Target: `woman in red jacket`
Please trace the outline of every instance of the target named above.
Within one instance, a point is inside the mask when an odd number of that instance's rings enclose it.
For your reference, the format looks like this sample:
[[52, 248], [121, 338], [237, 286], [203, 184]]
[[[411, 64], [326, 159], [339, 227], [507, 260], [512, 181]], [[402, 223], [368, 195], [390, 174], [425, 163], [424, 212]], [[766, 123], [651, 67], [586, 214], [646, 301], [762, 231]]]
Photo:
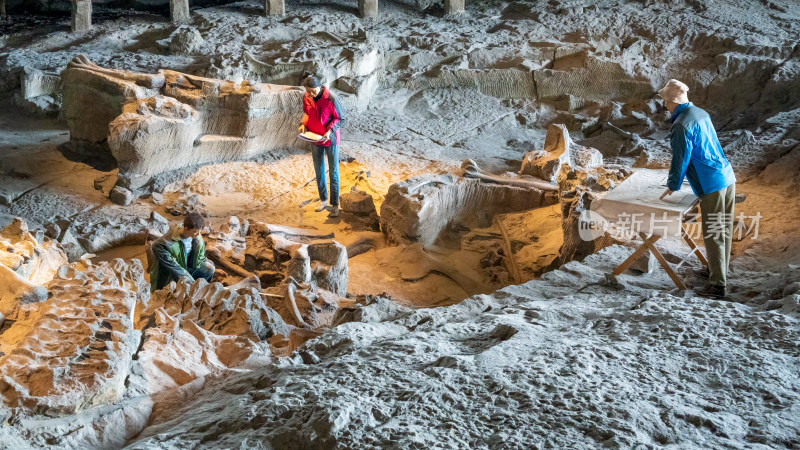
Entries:
[[331, 184], [330, 201], [332, 208], [331, 217], [339, 216], [339, 176], [338, 145], [340, 141], [339, 128], [345, 123], [345, 111], [337, 98], [313, 76], [309, 75], [303, 79], [302, 84], [306, 91], [303, 102], [304, 114], [300, 128], [300, 132], [309, 131], [323, 136], [322, 140], [313, 146], [312, 154], [319, 196], [321, 204], [317, 209], [318, 213], [328, 208], [328, 195], [325, 176], [325, 157], [327, 156]]

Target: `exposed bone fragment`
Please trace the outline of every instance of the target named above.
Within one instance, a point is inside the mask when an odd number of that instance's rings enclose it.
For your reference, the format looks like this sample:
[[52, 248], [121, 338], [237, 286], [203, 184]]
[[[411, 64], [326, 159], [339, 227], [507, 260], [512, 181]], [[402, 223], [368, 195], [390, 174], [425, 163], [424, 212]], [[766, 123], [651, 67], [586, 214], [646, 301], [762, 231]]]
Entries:
[[475, 162], [469, 158], [463, 162], [461, 167], [464, 171], [464, 177], [477, 178], [488, 182], [513, 186], [524, 187], [531, 187], [545, 191], [557, 191], [557, 187], [552, 184], [545, 181], [531, 177], [522, 177], [516, 178], [494, 175], [482, 172]]

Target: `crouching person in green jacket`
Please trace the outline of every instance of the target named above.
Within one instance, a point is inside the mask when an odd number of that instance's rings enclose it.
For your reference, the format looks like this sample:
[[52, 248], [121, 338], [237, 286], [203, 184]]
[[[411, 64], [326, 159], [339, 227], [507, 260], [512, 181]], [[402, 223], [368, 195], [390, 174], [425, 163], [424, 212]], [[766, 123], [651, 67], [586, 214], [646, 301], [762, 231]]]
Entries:
[[211, 281], [215, 271], [214, 265], [205, 258], [205, 243], [200, 234], [201, 229], [205, 226], [204, 218], [198, 212], [193, 212], [186, 215], [183, 223], [170, 230], [152, 244], [153, 260], [149, 268], [151, 287], [152, 291], [160, 289], [172, 281], [176, 281], [184, 277], [191, 281], [201, 278]]

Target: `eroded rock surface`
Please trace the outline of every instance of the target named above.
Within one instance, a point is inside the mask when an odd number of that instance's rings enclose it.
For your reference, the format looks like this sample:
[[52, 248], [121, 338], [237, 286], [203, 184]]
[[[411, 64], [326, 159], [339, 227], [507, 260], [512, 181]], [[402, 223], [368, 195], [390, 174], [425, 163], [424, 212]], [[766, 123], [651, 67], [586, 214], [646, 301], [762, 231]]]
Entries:
[[528, 175], [549, 181], [555, 184], [561, 169], [561, 164], [568, 164], [575, 169], [589, 169], [603, 165], [603, 155], [595, 149], [574, 144], [566, 127], [562, 124], [551, 124], [548, 129], [543, 150], [531, 152], [525, 155], [520, 173], [524, 175]]
[[47, 239], [38, 240], [29, 230], [26, 222], [18, 218], [9, 225], [0, 231], [0, 314], [10, 319], [16, 319], [21, 307], [26, 304], [40, 302], [46, 300], [48, 296], [48, 292], [44, 285], [54, 277], [60, 266], [67, 263], [67, 255], [54, 241]]
[[[794, 344], [799, 333], [793, 313], [755, 309], [739, 304], [676, 296], [651, 290], [657, 286], [665, 288], [671, 283], [663, 272], [650, 277], [622, 276], [629, 285], [623, 292], [599, 283], [608, 267], [620, 263], [630, 251], [617, 245], [545, 275], [542, 280], [505, 288], [491, 295], [478, 295], [452, 307], [412, 310], [378, 298], [348, 314], [351, 321], [333, 329], [307, 346], [306, 357], [296, 356], [266, 372], [247, 374], [208, 385], [188, 407], [199, 410], [189, 422], [179, 413], [143, 432], [134, 448], [187, 444], [191, 436], [207, 436], [218, 446], [231, 446], [250, 436], [285, 447], [441, 445], [444, 441], [460, 447], [528, 446], [535, 443], [563, 446], [637, 445], [644, 441], [659, 445], [705, 445], [728, 442], [793, 443], [798, 426], [787, 406], [798, 400], [798, 379], [789, 368], [800, 357]], [[642, 416], [630, 416], [631, 407], [653, 412]], [[789, 312], [798, 295], [785, 299]], [[415, 427], [425, 427], [425, 433], [408, 433]], [[740, 388], [719, 388], [737, 382]], [[777, 396], [764, 401], [765, 391]], [[753, 364], [754, 359], [771, 364]]]
[[14, 94], [14, 103], [24, 111], [33, 116], [48, 117], [53, 117], [57, 116], [61, 108], [61, 78], [56, 74], [43, 71], [30, 67], [24, 67], [21, 72], [20, 77], [20, 90]]
[[380, 223], [379, 218], [373, 197], [366, 192], [355, 188], [350, 192], [341, 194], [340, 199], [340, 205], [344, 220], [350, 224], [355, 230], [365, 230], [380, 231]]
[[263, 353], [264, 349], [256, 349], [257, 344], [278, 334], [289, 336], [290, 328], [276, 311], [268, 307], [256, 288], [236, 287], [227, 288], [218, 283], [209, 283], [201, 279], [192, 283], [182, 280], [173, 286], [154, 292], [149, 301], [138, 310], [135, 317], [136, 328], [143, 331], [142, 342], [134, 364], [131, 388], [135, 393], [152, 394], [176, 388], [204, 376], [239, 365], [254, 353]]
[[[302, 34], [279, 50], [275, 49], [265, 49], [256, 54], [245, 53], [242, 65], [247, 78], [258, 79], [265, 82], [286, 85], [297, 85], [301, 74], [305, 71], [316, 74], [320, 81], [339, 90], [339, 95], [348, 111], [366, 109], [379, 87], [384, 74], [385, 64], [384, 43], [358, 26], [353, 32], [323, 31]], [[321, 61], [334, 61], [331, 65]]]
[[[0, 255], [0, 279], [3, 283], [0, 319], [0, 394], [7, 409], [0, 409], [2, 417], [25, 418], [42, 414], [55, 418], [77, 414], [84, 419], [71, 424], [57, 420], [38, 429], [42, 444], [54, 436], [70, 434], [73, 444], [80, 447], [120, 446], [142, 429], [149, 416], [162, 414], [167, 405], [206, 377], [233, 370], [249, 361], [270, 358], [270, 342], [288, 343], [287, 350], [292, 351], [309, 336], [291, 341], [293, 326], [288, 324], [261, 293], [258, 279], [228, 287], [200, 280], [192, 283], [182, 280], [152, 294], [140, 261], [116, 259], [94, 265], [85, 261], [67, 265], [65, 255], [57, 242], [48, 240], [40, 245], [27, 230], [24, 222], [18, 220], [0, 233], [5, 252]], [[319, 294], [314, 286], [313, 295], [328, 295], [333, 303], [327, 314], [332, 316], [338, 306], [338, 297], [335, 293]], [[324, 247], [314, 252], [317, 258], [336, 264]], [[346, 290], [346, 256], [344, 252], [345, 282]]]
[[[157, 174], [210, 163], [247, 159], [272, 150], [299, 147], [295, 135], [300, 116], [299, 105], [304, 92], [297, 87], [227, 81], [198, 77], [167, 70], [151, 75], [101, 68], [82, 56], [77, 56], [62, 73], [64, 85], [64, 115], [70, 128], [70, 145], [72, 151], [98, 157], [112, 157], [119, 166], [119, 183], [131, 189], [139, 189]], [[93, 114], [85, 114], [90, 104]]]
[[494, 215], [505, 212], [520, 211], [546, 206], [555, 203], [555, 196], [548, 192], [532, 187], [524, 187], [484, 182], [478, 179], [465, 178], [448, 174], [424, 176], [410, 179], [391, 186], [381, 207], [381, 228], [391, 243], [401, 244], [418, 242], [426, 246], [432, 245], [447, 226], [460, 221], [475, 226], [486, 227], [490, 225]]
[[[348, 226], [314, 216], [305, 200], [316, 195], [312, 186], [287, 192], [311, 177], [306, 160], [286, 165], [267, 158], [249, 165], [229, 164], [203, 169], [194, 180], [215, 218], [248, 212], [226, 202], [238, 196], [287, 224], [298, 227], [321, 225], [317, 237], [271, 232], [277, 244], [250, 248], [247, 221], [227, 222], [221, 238], [208, 244], [228, 263], [227, 290], [215, 284], [175, 285], [172, 297], [148, 313], [123, 399], [62, 417], [0, 406], [0, 447], [165, 448], [272, 446], [276, 448], [449, 446], [469, 448], [596, 447], [797, 447], [798, 283], [795, 214], [800, 178], [796, 113], [798, 85], [798, 10], [790, 0], [733, 0], [725, 2], [557, 1], [467, 2], [466, 15], [444, 17], [441, 0], [382, 1], [377, 20], [361, 20], [354, 14], [356, 2], [288, 3], [285, 18], [262, 17], [262, 2], [206, 8], [193, 4], [191, 22], [178, 30], [161, 16], [107, 8], [120, 2], [97, 0], [95, 32], [69, 37], [58, 19], [14, 16], [1, 40], [0, 91], [19, 90], [21, 67], [59, 72], [77, 52], [88, 51], [101, 66], [152, 74], [165, 67], [181, 71], [191, 83], [204, 78], [294, 84], [303, 69], [321, 74], [353, 110], [341, 154], [365, 162], [378, 189], [367, 189], [379, 207], [389, 184], [425, 173], [452, 173], [466, 157], [477, 163], [462, 168], [470, 182], [523, 187], [545, 182], [553, 206], [507, 216], [509, 252], [505, 255], [499, 230], [471, 227], [492, 225], [491, 207], [450, 222], [438, 236], [453, 237], [471, 229], [442, 254], [439, 246], [384, 247], [382, 235], [348, 243]], [[621, 275], [625, 291], [601, 283], [604, 274], [631, 253], [629, 248], [607, 247], [591, 255], [599, 242], [576, 241], [578, 212], [624, 177], [629, 165], [667, 166], [669, 117], [654, 91], [672, 76], [690, 83], [690, 100], [709, 111], [749, 201], [737, 206], [750, 214], [770, 207], [759, 241], [739, 243], [731, 303], [668, 294], [670, 280], [659, 269], [647, 276]], [[146, 230], [167, 224], [138, 199], [124, 209], [106, 201], [117, 174], [99, 181], [97, 172], [76, 170], [87, 182], [64, 185], [47, 166], [47, 139], [65, 140], [60, 131], [0, 127], [0, 141], [22, 157], [0, 168], [0, 212], [35, 218], [75, 262], [87, 252], [122, 244], [141, 245]], [[104, 129], [122, 114], [131, 114], [142, 136], [119, 134], [121, 141], [150, 146], [176, 136], [228, 156], [232, 143], [209, 146], [182, 130], [201, 120], [206, 134], [220, 121], [200, 106], [165, 92], [166, 80], [154, 75], [90, 89], [81, 97]], [[537, 280], [468, 299], [450, 308], [409, 309], [387, 299], [343, 310], [347, 300], [315, 285], [314, 260], [290, 249], [309, 249], [334, 229], [351, 256], [361, 251], [361, 272], [350, 265], [349, 290], [368, 272], [377, 272], [369, 287], [415, 286], [420, 307], [436, 304], [444, 285], [452, 304], [487, 287], [484, 270], [503, 284], [527, 279], [559, 259], [579, 258]], [[558, 163], [556, 183], [517, 175], [518, 163], [551, 123], [561, 123], [578, 143], [603, 153], [604, 166], [583, 168]], [[47, 284], [0, 327], [0, 340], [21, 335], [20, 318], [47, 303]], [[269, 307], [281, 316], [290, 332], [287, 345], [261, 341], [263, 328], [278, 333], [279, 321], [255, 321]], [[181, 197], [165, 191], [166, 200], [151, 197], [177, 215], [203, 204], [193, 192]], [[7, 0], [11, 8], [65, 10], [71, 2], [53, 0]], [[294, 347], [318, 333], [310, 328], [345, 316], [350, 320], [293, 354]], [[553, 248], [561, 229], [530, 227], [530, 220], [560, 222], [563, 206], [565, 243], [560, 254]], [[514, 281], [502, 267], [507, 256], [520, 257], [522, 277]], [[124, 0], [125, 8], [168, 4], [167, 0]], [[422, 189], [402, 201], [437, 206]], [[75, 127], [73, 136], [89, 148], [86, 130]], [[481, 259], [476, 274], [463, 270], [473, 257]], [[312, 282], [286, 282], [290, 260], [295, 277]], [[14, 112], [3, 111], [0, 120], [15, 126]], [[86, 196], [94, 178], [102, 196]], [[149, 155], [158, 170], [166, 164], [159, 154]], [[251, 289], [266, 286], [261, 305]], [[158, 172], [152, 188], [160, 191], [165, 178]], [[388, 272], [393, 261], [401, 261], [403, 270]]]
[[149, 298], [149, 288], [143, 277], [143, 268], [139, 262], [128, 264], [118, 259], [80, 271], [73, 267], [63, 266], [54, 280], [46, 285], [52, 297], [41, 303], [30, 305], [17, 315], [17, 319], [0, 337], [4, 356], [0, 357], [0, 391], [8, 405], [42, 413], [61, 415], [75, 413], [90, 407], [110, 404], [121, 399], [125, 392], [125, 380], [129, 376], [131, 360], [138, 347], [140, 332], [134, 328], [134, 309]]

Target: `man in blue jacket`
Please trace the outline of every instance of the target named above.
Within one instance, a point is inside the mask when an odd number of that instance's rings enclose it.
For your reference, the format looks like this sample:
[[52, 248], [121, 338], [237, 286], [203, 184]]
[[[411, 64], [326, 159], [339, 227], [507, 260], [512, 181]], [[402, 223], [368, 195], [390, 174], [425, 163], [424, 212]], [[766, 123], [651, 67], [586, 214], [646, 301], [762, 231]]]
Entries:
[[[707, 112], [693, 105], [687, 98], [688, 87], [682, 82], [672, 79], [659, 92], [672, 116], [671, 140], [672, 156], [666, 191], [662, 198], [679, 190], [685, 177], [700, 201], [702, 229], [709, 265], [707, 275], [710, 283], [696, 293], [707, 297], [724, 298], [726, 294], [727, 274], [730, 260], [735, 196], [735, 177], [731, 165], [724, 155], [713, 125]], [[703, 277], [703, 270], [697, 273]]]

